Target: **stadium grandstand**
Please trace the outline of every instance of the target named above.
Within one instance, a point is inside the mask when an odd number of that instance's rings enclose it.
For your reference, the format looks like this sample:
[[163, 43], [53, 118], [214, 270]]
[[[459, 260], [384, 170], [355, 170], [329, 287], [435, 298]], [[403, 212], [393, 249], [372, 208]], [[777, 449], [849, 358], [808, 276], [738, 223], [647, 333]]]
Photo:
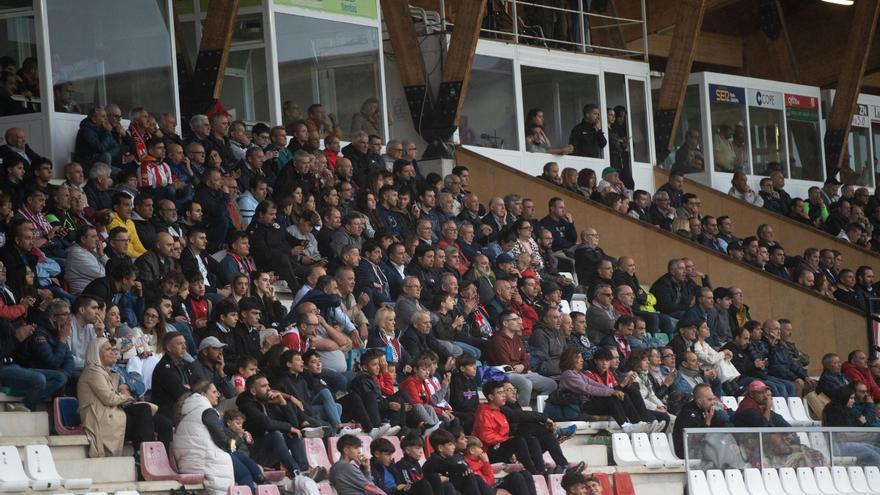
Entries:
[[880, 109], [879, 0], [11, 0], [0, 4], [0, 247], [0, 493], [282, 495], [880, 495], [880, 277]]

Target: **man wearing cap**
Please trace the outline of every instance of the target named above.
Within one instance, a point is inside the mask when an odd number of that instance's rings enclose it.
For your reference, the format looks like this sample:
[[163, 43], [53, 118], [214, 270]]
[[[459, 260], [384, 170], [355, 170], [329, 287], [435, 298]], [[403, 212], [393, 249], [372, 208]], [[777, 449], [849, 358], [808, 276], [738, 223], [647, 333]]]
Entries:
[[600, 116], [600, 112], [598, 106], [594, 104], [586, 104], [583, 109], [583, 120], [576, 126], [572, 130], [569, 137], [569, 144], [575, 148], [571, 155], [595, 158], [602, 158], [602, 150], [607, 144], [607, 140], [601, 127]]
[[754, 380], [748, 385], [746, 396], [739, 405], [735, 413], [731, 418], [732, 423], [737, 427], [789, 427], [791, 426], [781, 415], [772, 411], [772, 392], [769, 386], [760, 380]]
[[235, 391], [230, 380], [229, 380], [224, 371], [225, 362], [223, 353], [223, 349], [227, 346], [214, 336], [210, 336], [203, 339], [198, 348], [198, 356], [196, 361], [192, 365], [192, 379], [194, 384], [203, 381], [209, 381], [214, 384], [217, 389], [224, 398], [231, 398], [235, 396]]
[[602, 172], [602, 179], [597, 186], [597, 190], [604, 196], [611, 192], [619, 194], [630, 200], [632, 199], [633, 192], [626, 187], [620, 177], [619, 170], [613, 167], [606, 167]]

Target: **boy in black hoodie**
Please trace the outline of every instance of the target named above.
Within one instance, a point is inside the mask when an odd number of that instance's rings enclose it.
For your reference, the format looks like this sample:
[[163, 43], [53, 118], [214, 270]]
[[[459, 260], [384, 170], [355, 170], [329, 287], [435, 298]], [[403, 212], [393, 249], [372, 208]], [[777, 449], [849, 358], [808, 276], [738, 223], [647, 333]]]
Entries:
[[449, 392], [449, 402], [453, 409], [453, 413], [459, 420], [465, 432], [469, 435], [472, 429], [476, 410], [479, 404], [476, 362], [474, 356], [464, 353], [456, 359], [456, 372], [452, 374]]
[[[473, 473], [464, 458], [456, 452], [456, 441], [451, 433], [441, 428], [431, 433], [429, 441], [434, 451], [433, 455], [426, 461], [423, 467], [425, 477], [431, 484], [435, 493], [441, 493], [445, 485], [451, 485], [459, 494], [474, 495], [492, 495], [492, 491], [483, 479]], [[444, 483], [444, 479], [448, 479], [448, 483]]]
[[382, 349], [369, 349], [361, 356], [360, 363], [361, 370], [349, 384], [349, 393], [338, 399], [342, 407], [342, 421], [355, 420], [362, 426], [364, 431], [374, 438], [387, 435], [396, 435], [405, 424], [406, 406], [398, 394], [387, 398], [382, 394], [377, 378], [381, 372], [382, 366], [382, 359], [386, 352]]
[[412, 433], [405, 436], [401, 442], [401, 447], [404, 453], [403, 458], [395, 464], [406, 484], [413, 484], [425, 478], [420, 461], [424, 454], [423, 440], [420, 434], [416, 433]]
[[393, 460], [395, 449], [394, 445], [386, 438], [378, 438], [371, 443], [370, 448], [372, 457], [371, 462], [371, 471], [374, 483], [389, 495], [432, 495], [433, 491], [430, 485], [425, 479], [411, 483], [406, 482], [400, 470]]

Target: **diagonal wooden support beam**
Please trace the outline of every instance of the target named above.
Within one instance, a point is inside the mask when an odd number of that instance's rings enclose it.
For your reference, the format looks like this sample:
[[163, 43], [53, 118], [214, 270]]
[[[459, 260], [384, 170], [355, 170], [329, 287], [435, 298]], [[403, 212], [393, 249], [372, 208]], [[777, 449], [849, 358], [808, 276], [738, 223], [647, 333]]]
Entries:
[[183, 101], [185, 119], [194, 114], [207, 112], [221, 95], [225, 70], [228, 62], [229, 51], [237, 17], [239, 0], [209, 0], [207, 14], [191, 83], [191, 97]]
[[880, 11], [880, 0], [859, 0], [854, 7], [852, 22], [846, 49], [843, 53], [843, 62], [833, 103], [827, 119], [827, 127], [824, 139], [827, 177], [835, 177], [844, 163], [845, 155], [843, 151], [851, 125], [863, 79], [866, 66]]
[[676, 9], [677, 15], [663, 80], [654, 114], [655, 138], [658, 160], [663, 160], [671, 149], [679, 122], [688, 80], [697, 49], [697, 39], [699, 35], [708, 0], [679, 0]]

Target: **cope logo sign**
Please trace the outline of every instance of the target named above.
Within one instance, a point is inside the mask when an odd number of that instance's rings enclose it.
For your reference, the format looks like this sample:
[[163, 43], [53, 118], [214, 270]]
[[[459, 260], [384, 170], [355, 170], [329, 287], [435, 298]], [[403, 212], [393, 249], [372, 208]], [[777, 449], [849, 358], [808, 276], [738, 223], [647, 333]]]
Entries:
[[777, 105], [776, 94], [758, 91], [755, 91], [755, 104], [758, 106], [768, 106], [772, 107]]

